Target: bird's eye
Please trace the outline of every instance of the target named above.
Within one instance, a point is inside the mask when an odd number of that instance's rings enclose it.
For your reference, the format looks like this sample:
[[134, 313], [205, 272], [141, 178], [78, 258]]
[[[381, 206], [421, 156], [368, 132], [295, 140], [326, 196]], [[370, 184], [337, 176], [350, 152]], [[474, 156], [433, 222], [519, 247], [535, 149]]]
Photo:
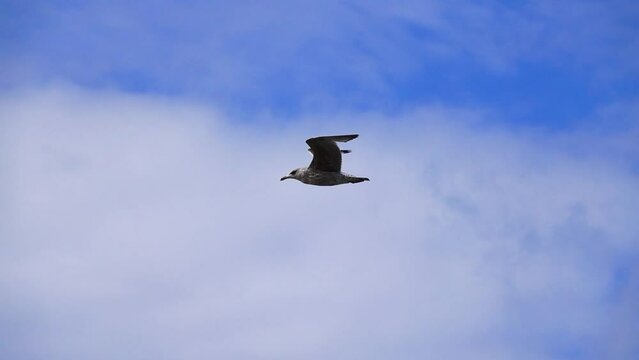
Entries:
[[296, 170], [294, 170], [292, 171], [291, 171], [290, 175], [296, 175], [294, 174], [298, 171]]

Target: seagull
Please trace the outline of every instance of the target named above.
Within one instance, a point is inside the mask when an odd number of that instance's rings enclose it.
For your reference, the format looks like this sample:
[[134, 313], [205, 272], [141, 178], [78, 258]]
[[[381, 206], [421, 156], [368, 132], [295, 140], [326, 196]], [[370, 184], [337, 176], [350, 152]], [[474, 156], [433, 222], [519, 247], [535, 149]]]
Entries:
[[322, 186], [330, 186], [351, 183], [357, 183], [365, 181], [369, 181], [369, 179], [364, 177], [358, 177], [347, 174], [341, 172], [342, 153], [350, 153], [350, 150], [341, 150], [335, 142], [346, 142], [358, 137], [358, 134], [350, 135], [323, 136], [311, 138], [305, 141], [310, 148], [308, 149], [313, 155], [313, 159], [308, 167], [299, 168], [291, 171], [289, 175], [282, 177], [280, 181], [287, 179], [295, 179], [306, 184]]

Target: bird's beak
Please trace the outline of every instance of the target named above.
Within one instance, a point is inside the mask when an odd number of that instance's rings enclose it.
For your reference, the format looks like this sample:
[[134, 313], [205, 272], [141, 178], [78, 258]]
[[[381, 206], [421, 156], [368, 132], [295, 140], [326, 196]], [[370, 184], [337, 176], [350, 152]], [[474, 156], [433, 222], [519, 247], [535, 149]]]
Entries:
[[287, 176], [289, 175], [283, 177], [279, 180], [282, 181], [283, 181], [283, 180], [291, 178], [291, 176]]

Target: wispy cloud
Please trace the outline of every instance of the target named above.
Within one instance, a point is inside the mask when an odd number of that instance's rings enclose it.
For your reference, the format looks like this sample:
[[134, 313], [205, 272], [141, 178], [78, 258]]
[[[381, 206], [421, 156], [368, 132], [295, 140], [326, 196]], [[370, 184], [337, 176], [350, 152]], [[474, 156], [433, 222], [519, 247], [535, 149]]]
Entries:
[[[285, 126], [233, 125], [211, 108], [170, 99], [56, 88], [3, 95], [1, 102], [0, 213], [0, 309], [3, 358], [282, 358], [501, 358], [532, 359], [566, 357], [590, 359], [636, 355], [638, 342], [628, 335], [639, 319], [634, 305], [639, 287], [637, 249], [638, 176], [632, 161], [615, 161], [626, 149], [596, 147], [588, 131], [570, 136], [576, 145], [565, 149], [566, 137], [486, 126], [481, 112], [431, 107], [394, 117], [346, 114], [331, 120], [302, 119]], [[372, 178], [362, 186], [318, 188], [277, 181], [282, 174], [309, 161], [303, 141], [307, 136], [356, 129], [362, 132], [345, 161], [346, 170]], [[615, 139], [637, 124], [633, 124], [599, 138]]]

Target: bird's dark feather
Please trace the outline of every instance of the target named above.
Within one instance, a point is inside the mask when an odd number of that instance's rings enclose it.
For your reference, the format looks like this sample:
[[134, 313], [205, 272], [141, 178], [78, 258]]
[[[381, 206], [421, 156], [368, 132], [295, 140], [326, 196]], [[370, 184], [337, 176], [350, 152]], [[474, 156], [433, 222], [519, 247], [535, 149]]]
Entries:
[[346, 142], [358, 137], [357, 133], [350, 135], [324, 136], [307, 139], [306, 143], [310, 146], [314, 158], [308, 168], [329, 172], [341, 172], [342, 153], [336, 143], [337, 142]]

